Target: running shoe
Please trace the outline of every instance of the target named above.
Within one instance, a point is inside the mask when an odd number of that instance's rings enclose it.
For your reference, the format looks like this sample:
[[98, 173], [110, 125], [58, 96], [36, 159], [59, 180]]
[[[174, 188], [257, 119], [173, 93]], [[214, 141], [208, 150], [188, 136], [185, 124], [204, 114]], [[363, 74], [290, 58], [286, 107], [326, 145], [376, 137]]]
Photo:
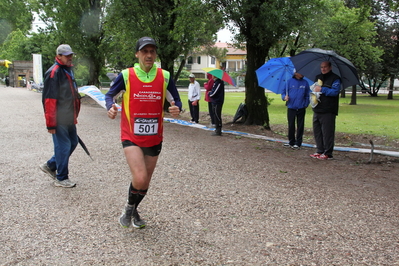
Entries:
[[137, 210], [134, 210], [133, 215], [133, 222], [132, 224], [134, 228], [144, 228], [146, 225], [145, 221], [141, 219], [139, 214], [138, 214]]
[[54, 185], [58, 187], [71, 188], [76, 186], [76, 183], [74, 183], [68, 179], [63, 180], [61, 181], [57, 179], [54, 181]]
[[125, 207], [122, 214], [119, 219], [119, 222], [121, 226], [125, 228], [129, 228], [132, 223], [133, 222], [131, 222], [134, 209], [134, 206], [126, 203]]
[[56, 171], [51, 170], [48, 166], [47, 162], [45, 162], [45, 163], [39, 166], [42, 171], [47, 174], [54, 180], [56, 180]]

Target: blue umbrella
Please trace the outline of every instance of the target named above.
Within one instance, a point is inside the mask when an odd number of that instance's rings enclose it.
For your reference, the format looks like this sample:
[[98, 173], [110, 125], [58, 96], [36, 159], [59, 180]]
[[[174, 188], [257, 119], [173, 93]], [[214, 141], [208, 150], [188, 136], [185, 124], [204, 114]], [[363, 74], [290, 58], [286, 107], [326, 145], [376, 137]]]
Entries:
[[273, 58], [271, 59], [258, 69], [256, 71], [259, 86], [260, 86], [277, 94], [281, 94], [285, 90], [287, 89], [287, 82], [293, 75], [295, 71], [294, 66], [289, 57], [284, 57], [280, 58]]

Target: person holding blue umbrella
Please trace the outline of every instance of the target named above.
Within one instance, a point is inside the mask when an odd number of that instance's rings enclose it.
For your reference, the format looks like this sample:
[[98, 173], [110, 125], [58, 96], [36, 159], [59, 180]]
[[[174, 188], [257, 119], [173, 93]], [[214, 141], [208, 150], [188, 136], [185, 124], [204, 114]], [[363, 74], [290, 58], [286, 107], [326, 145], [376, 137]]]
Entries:
[[281, 96], [282, 100], [286, 102], [287, 109], [288, 131], [288, 137], [289, 143], [283, 145], [294, 149], [298, 149], [301, 147], [303, 139], [305, 117], [306, 109], [310, 102], [310, 87], [308, 81], [305, 80], [303, 75], [299, 73], [295, 72], [292, 78], [288, 79], [286, 90], [282, 90]]

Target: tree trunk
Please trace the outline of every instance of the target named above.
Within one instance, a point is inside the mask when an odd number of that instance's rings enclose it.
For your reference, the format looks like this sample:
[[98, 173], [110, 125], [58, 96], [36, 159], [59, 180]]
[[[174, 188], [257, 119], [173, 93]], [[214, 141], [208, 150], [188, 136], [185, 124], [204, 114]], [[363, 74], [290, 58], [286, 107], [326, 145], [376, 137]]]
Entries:
[[354, 85], [352, 87], [352, 92], [350, 105], [356, 105], [357, 103], [357, 93], [356, 95], [357, 91], [356, 88], [358, 86]]
[[99, 83], [99, 78], [102, 64], [99, 63], [99, 60], [95, 60], [90, 60], [89, 63], [89, 76], [88, 85], [95, 85], [95, 86], [100, 88], [101, 86], [100, 81]]
[[184, 58], [181, 62], [177, 72], [176, 71], [175, 80], [177, 80], [179, 78], [180, 74], [183, 69], [183, 67], [184, 67], [186, 63], [186, 59]]
[[[174, 81], [176, 83], [175, 79], [174, 78], [174, 72], [173, 59], [171, 64], [169, 60], [167, 60], [165, 61], [161, 59], [161, 65], [162, 69], [167, 70], [170, 74], [170, 79]], [[170, 113], [169, 112], [169, 110], [170, 104], [165, 97], [164, 106], [164, 112]]]
[[390, 75], [390, 82], [388, 94], [387, 99], [393, 99], [393, 91], [394, 83], [395, 75]]
[[268, 53], [269, 49], [264, 47], [259, 47], [254, 43], [247, 39], [247, 69], [246, 76], [245, 80], [246, 96], [245, 102], [248, 110], [248, 115], [245, 122], [245, 125], [260, 125], [267, 129], [270, 129], [268, 109], [267, 108], [267, 99], [265, 95], [265, 89], [258, 86], [258, 83], [255, 71], [261, 66], [265, 63], [265, 59]]

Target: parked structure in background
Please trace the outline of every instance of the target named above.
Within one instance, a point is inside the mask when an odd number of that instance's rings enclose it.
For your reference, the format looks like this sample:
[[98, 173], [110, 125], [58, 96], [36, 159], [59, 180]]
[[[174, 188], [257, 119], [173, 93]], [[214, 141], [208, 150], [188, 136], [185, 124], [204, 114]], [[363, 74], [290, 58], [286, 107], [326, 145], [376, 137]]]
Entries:
[[33, 62], [31, 61], [13, 61], [12, 64], [8, 65], [9, 86], [14, 87], [26, 87], [28, 81], [29, 81], [34, 78], [33, 77]]
[[215, 43], [215, 47], [220, 48], [225, 48], [227, 51], [225, 61], [220, 62], [217, 58], [213, 56], [203, 54], [201, 55], [195, 55], [187, 57], [186, 69], [192, 73], [198, 78], [206, 78], [206, 72], [201, 69], [204, 68], [211, 67], [223, 69], [228, 73], [244, 71], [246, 64], [246, 52], [247, 51], [235, 48], [230, 44], [222, 42]]

